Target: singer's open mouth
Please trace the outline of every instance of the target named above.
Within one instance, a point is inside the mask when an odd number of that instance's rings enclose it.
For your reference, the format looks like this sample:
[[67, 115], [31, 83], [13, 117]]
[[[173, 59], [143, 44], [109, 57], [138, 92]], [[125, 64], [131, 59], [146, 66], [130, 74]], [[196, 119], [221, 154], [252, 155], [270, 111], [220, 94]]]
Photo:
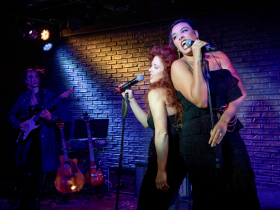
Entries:
[[185, 40], [181, 42], [181, 47], [182, 45], [183, 50], [185, 50], [189, 47], [186, 45], [187, 40]]

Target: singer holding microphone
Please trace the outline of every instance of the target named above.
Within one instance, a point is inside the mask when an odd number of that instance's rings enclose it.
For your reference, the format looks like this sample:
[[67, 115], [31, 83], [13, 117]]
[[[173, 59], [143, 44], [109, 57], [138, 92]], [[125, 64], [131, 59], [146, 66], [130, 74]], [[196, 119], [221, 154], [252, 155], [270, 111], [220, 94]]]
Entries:
[[[251, 167], [250, 159], [243, 141], [239, 133], [243, 126], [236, 116], [246, 96], [245, 88], [238, 73], [227, 56], [221, 51], [211, 51], [216, 49], [204, 41], [199, 40], [199, 34], [194, 25], [194, 22], [190, 19], [179, 19], [170, 26], [169, 41], [170, 45], [183, 57], [173, 63], [171, 69], [171, 78], [183, 107], [182, 129], [180, 133], [180, 155], [184, 158], [185, 166], [189, 172], [189, 180], [192, 185], [193, 210], [217, 209], [221, 210], [238, 209], [246, 209], [255, 210], [260, 208], [255, 182], [254, 173]], [[204, 75], [204, 70], [208, 70], [210, 77], [209, 84], [213, 115], [213, 130], [209, 106], [208, 87]], [[216, 147], [219, 148], [220, 167], [216, 163]], [[202, 67], [202, 58], [204, 62], [207, 68]]]
[[148, 165], [142, 180], [139, 195], [137, 207], [138, 210], [156, 209], [161, 210], [167, 210], [174, 204], [178, 194], [178, 190], [183, 180], [186, 176], [186, 171], [183, 166], [183, 160], [179, 155], [179, 132], [180, 128], [179, 124], [181, 120], [182, 112], [182, 106], [177, 96], [170, 77], [170, 70], [172, 62], [178, 58], [177, 54], [170, 46], [164, 47], [154, 46], [147, 56], [151, 62], [151, 66], [149, 70], [150, 74], [150, 88], [146, 95], [145, 102], [148, 112], [144, 111], [138, 104], [131, 90], [122, 88], [127, 85], [122, 84], [118, 89], [124, 91], [122, 95], [128, 94], [128, 99], [132, 110], [135, 116], [145, 128], [150, 128], [154, 130], [154, 134], [150, 142], [148, 157]]

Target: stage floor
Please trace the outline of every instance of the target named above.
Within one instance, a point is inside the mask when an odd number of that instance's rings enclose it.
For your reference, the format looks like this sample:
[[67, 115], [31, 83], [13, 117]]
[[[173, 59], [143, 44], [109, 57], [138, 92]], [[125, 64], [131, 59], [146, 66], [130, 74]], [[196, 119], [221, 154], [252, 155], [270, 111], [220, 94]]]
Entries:
[[[94, 195], [90, 195], [86, 197], [77, 195], [70, 196], [68, 200], [70, 202], [67, 204], [57, 204], [60, 203], [52, 199], [43, 199], [41, 202], [41, 210], [115, 210], [116, 202], [116, 193], [109, 193], [101, 199]], [[137, 198], [136, 196], [132, 195], [120, 194], [119, 197], [118, 210], [136, 210]], [[0, 196], [0, 210], [9, 210], [9, 199], [5, 199]], [[177, 210], [192, 210], [188, 208], [188, 204], [180, 203]], [[261, 208], [261, 210], [278, 210], [280, 209], [266, 208]], [[170, 210], [176, 210], [174, 208]]]
[[[78, 192], [64, 195], [60, 196], [47, 196], [42, 199], [41, 204], [41, 210], [116, 210], [116, 192], [108, 192], [101, 198], [94, 194], [89, 193], [84, 191], [85, 192]], [[126, 194], [119, 194], [118, 210], [136, 210], [138, 198], [134, 195]], [[12, 199], [6, 197], [0, 196], [0, 210], [8, 210], [10, 203]], [[191, 210], [188, 204], [184, 203], [179, 203], [177, 210]], [[280, 210], [273, 208], [261, 208], [261, 210]], [[175, 207], [170, 209], [171, 210], [175, 210]]]
[[[58, 204], [63, 201], [57, 201], [54, 199], [46, 199], [46, 198], [41, 201], [41, 210], [115, 210], [116, 204], [116, 193], [112, 192], [108, 193], [101, 199], [94, 195], [83, 196], [79, 195], [73, 195], [68, 198], [68, 203]], [[137, 200], [138, 199], [135, 195], [119, 194], [118, 210], [136, 210]], [[0, 210], [8, 210], [10, 201], [9, 199], [5, 199], [0, 197]], [[180, 203], [179, 206], [179, 210], [189, 210], [187, 204]]]
[[[72, 193], [74, 194], [65, 199], [45, 198], [41, 202], [41, 210], [114, 210], [116, 205], [116, 193], [112, 193], [108, 193], [101, 199], [94, 195], [83, 195]], [[120, 194], [119, 197], [118, 210], [136, 210], [137, 198], [136, 196], [132, 195]], [[0, 210], [8, 210], [10, 201], [9, 199], [0, 198]]]

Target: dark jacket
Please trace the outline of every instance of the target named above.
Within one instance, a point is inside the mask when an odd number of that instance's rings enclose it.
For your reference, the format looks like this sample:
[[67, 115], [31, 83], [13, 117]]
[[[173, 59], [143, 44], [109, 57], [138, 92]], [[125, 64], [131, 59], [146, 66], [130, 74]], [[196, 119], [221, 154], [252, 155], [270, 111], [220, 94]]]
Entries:
[[[40, 118], [39, 123], [40, 127], [37, 129], [40, 129], [41, 152], [43, 172], [51, 171], [56, 169], [60, 166], [59, 155], [59, 151], [58, 142], [56, 141], [56, 137], [54, 128], [54, 124], [57, 118], [55, 108], [48, 110], [51, 112], [52, 118], [50, 121]], [[23, 122], [33, 116], [33, 113], [30, 105], [32, 92], [29, 89], [29, 91], [22, 93], [18, 98], [16, 102], [9, 113], [9, 120], [15, 130], [19, 131], [19, 123]], [[56, 99], [54, 93], [46, 90], [41, 89], [38, 93], [35, 94], [38, 102], [37, 108], [41, 110], [45, 109], [48, 105]], [[28, 141], [28, 138], [23, 141]]]

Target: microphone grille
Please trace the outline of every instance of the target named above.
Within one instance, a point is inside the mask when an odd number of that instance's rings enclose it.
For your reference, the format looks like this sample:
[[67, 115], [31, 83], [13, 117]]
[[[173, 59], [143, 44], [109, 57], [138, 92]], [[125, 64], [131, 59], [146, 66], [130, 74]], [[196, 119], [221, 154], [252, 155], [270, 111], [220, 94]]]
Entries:
[[143, 81], [144, 80], [144, 76], [141, 74], [139, 74], [136, 79], [139, 81]]
[[194, 41], [191, 39], [187, 39], [186, 44], [186, 46], [190, 47], [190, 45], [191, 47]]

